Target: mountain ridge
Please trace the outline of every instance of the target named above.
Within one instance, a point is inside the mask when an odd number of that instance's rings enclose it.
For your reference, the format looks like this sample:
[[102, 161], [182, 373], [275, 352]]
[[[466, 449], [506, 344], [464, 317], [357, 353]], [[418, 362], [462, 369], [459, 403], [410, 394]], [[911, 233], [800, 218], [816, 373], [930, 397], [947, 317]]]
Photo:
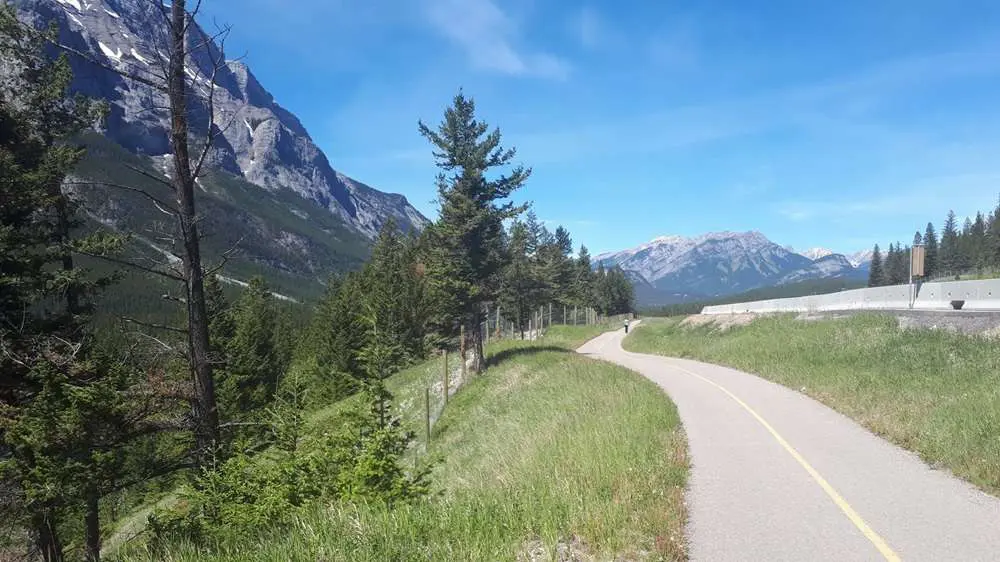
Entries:
[[[390, 217], [404, 230], [421, 229], [430, 222], [400, 194], [381, 192], [333, 168], [326, 154], [316, 145], [297, 116], [277, 102], [243, 61], [226, 59], [224, 50], [196, 21], [189, 31], [190, 41], [201, 41], [206, 47], [191, 51], [186, 69], [191, 93], [192, 136], [203, 138], [208, 129], [208, 110], [205, 101], [213, 75], [215, 87], [212, 129], [218, 135], [209, 161], [211, 169], [229, 173], [270, 192], [286, 188], [316, 203], [371, 241]], [[169, 52], [166, 21], [153, 3], [141, 0], [13, 0], [21, 18], [39, 27], [53, 21], [60, 26], [60, 42], [120, 71], [155, 79]], [[74, 73], [73, 91], [109, 101], [111, 110], [102, 133], [132, 153], [157, 159], [161, 165], [169, 162], [169, 128], [166, 97], [159, 91], [78, 57], [70, 57]]]
[[677, 301], [669, 296], [690, 295], [690, 299], [719, 297], [755, 289], [815, 279], [859, 279], [867, 275], [860, 261], [857, 265], [847, 256], [821, 248], [814, 248], [800, 254], [774, 243], [758, 230], [742, 232], [724, 231], [706, 233], [695, 237], [661, 236], [636, 247], [616, 252], [605, 252], [595, 257], [595, 263], [607, 267], [618, 266], [641, 279], [665, 296], [650, 296], [650, 292], [645, 286], [638, 292], [640, 304], [648, 305]]

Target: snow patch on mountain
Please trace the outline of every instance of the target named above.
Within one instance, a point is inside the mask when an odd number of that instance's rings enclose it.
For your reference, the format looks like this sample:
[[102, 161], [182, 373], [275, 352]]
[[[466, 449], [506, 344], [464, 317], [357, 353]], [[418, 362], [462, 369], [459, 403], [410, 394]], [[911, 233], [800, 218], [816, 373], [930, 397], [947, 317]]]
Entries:
[[134, 47], [130, 51], [131, 56], [136, 59], [148, 66], [151, 64], [149, 60], [145, 58], [138, 53]]
[[799, 254], [809, 259], [815, 261], [830, 255], [836, 253], [826, 248], [817, 247], [804, 251]]
[[681, 236], [663, 236], [631, 249], [601, 254], [594, 261], [607, 267], [617, 266], [634, 273], [633, 280], [642, 279], [663, 291], [710, 296], [730, 294], [799, 280], [856, 276], [856, 269], [845, 256], [818, 247], [800, 254], [774, 243], [758, 231], [742, 232], [723, 231], [709, 233], [690, 238]]
[[858, 268], [870, 263], [873, 255], [873, 250], [863, 250], [847, 256], [849, 261], [854, 267]]
[[117, 62], [121, 62], [122, 53], [121, 49], [117, 49], [117, 51], [114, 51], [109, 47], [102, 42], [98, 41], [98, 45], [102, 53], [107, 57]]

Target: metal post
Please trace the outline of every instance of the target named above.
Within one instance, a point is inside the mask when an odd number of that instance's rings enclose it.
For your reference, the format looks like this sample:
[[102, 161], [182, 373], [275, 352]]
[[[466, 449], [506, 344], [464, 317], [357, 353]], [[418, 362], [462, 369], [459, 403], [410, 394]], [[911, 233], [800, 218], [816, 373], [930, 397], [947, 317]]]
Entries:
[[912, 246], [909, 255], [909, 301], [908, 306], [911, 310], [914, 304], [914, 300], [913, 293], [914, 295], [913, 278], [913, 253]]

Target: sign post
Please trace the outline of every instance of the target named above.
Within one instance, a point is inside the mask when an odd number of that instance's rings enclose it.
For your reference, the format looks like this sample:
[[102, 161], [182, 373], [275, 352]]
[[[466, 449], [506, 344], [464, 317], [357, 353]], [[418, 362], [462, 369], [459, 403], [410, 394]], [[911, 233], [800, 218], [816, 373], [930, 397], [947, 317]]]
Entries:
[[912, 309], [915, 303], [916, 293], [914, 283], [914, 277], [924, 277], [925, 257], [926, 250], [924, 244], [918, 244], [911, 247], [910, 258], [910, 271], [909, 275], [910, 295], [909, 308]]

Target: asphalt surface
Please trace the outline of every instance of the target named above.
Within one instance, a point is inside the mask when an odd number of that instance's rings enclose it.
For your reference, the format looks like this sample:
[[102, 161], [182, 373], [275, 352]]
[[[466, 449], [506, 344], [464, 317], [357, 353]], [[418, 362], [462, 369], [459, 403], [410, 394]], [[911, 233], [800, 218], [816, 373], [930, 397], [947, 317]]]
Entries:
[[577, 350], [588, 356], [616, 363], [638, 372], [660, 385], [677, 405], [687, 435], [692, 466], [687, 495], [690, 554], [694, 561], [873, 560], [1000, 561], [1000, 501], [943, 471], [931, 469], [915, 455], [878, 438], [853, 421], [802, 394], [747, 373], [693, 361], [625, 352], [621, 347], [624, 330], [601, 335]]

